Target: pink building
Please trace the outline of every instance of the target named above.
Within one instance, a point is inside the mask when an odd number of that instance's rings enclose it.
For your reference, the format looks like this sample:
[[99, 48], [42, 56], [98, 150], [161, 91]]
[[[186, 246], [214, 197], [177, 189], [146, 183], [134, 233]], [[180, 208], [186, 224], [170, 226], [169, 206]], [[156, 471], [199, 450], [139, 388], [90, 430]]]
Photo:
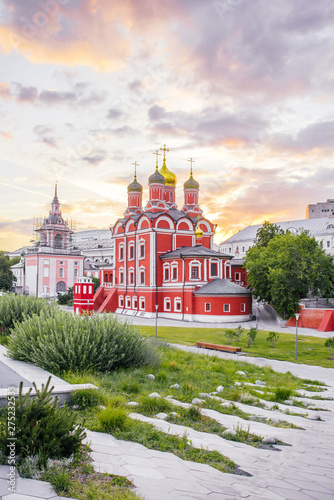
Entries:
[[68, 226], [67, 222], [63, 219], [57, 194], [57, 186], [56, 184], [54, 198], [51, 204], [51, 209], [48, 216], [44, 221], [42, 226], [37, 231], [40, 236], [40, 240], [35, 247], [27, 249], [27, 253], [24, 257], [24, 293], [41, 297], [54, 297], [59, 293], [64, 293], [69, 287], [73, 287], [78, 277], [83, 275], [83, 262], [84, 258], [80, 252], [72, 252], [70, 249], [70, 242], [71, 230]]

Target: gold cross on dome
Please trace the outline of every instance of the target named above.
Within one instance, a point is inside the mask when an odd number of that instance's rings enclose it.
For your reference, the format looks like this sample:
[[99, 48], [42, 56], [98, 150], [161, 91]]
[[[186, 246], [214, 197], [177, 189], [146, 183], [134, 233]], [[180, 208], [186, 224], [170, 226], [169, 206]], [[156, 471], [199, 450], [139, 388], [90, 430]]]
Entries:
[[157, 150], [154, 152], [153, 153], [156, 157], [156, 167], [158, 170], [158, 156], [160, 156], [159, 150]]
[[165, 143], [163, 148], [160, 148], [160, 151], [161, 149], [164, 153], [163, 156], [165, 161], [166, 157], [166, 152], [170, 151], [169, 150], [168, 148], [167, 150]]
[[192, 159], [194, 158], [191, 158], [187, 160], [191, 163], [191, 168], [190, 173], [192, 176], [193, 173], [192, 168], [192, 164], [196, 161]]
[[135, 161], [136, 162], [132, 163], [135, 167], [135, 172], [134, 177], [135, 181], [137, 179], [137, 175], [136, 170], [137, 170], [137, 166], [139, 166], [139, 164]]

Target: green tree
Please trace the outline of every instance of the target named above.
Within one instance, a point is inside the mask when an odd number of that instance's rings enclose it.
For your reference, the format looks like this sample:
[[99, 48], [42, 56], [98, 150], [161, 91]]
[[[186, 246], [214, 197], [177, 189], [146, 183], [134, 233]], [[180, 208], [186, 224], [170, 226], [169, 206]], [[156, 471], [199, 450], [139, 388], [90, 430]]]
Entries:
[[256, 234], [255, 245], [258, 247], [266, 247], [269, 243], [275, 236], [280, 234], [284, 234], [284, 230], [282, 229], [277, 225], [268, 221], [265, 221], [262, 226], [258, 229]]
[[297, 234], [277, 234], [271, 238], [266, 246], [256, 245], [247, 252], [245, 263], [248, 276], [247, 281], [255, 296], [257, 296], [271, 304], [282, 317], [287, 316], [291, 318], [299, 308], [299, 303], [301, 299], [306, 297], [310, 291], [316, 296], [328, 297], [332, 296], [331, 288], [334, 281], [334, 266], [333, 257], [326, 254], [314, 237], [310, 237], [307, 231]]
[[14, 258], [10, 259], [10, 265], [11, 267], [19, 263], [21, 259], [21, 257], [19, 256], [15, 256], [17, 257], [12, 257]]
[[100, 284], [100, 279], [95, 277], [92, 277], [92, 279], [94, 286], [94, 295], [96, 291], [99, 288]]
[[0, 251], [0, 290], [4, 290], [8, 291], [12, 289], [13, 284], [16, 279], [12, 271], [11, 270], [11, 261], [9, 257], [10, 256], [4, 255], [4, 252]]

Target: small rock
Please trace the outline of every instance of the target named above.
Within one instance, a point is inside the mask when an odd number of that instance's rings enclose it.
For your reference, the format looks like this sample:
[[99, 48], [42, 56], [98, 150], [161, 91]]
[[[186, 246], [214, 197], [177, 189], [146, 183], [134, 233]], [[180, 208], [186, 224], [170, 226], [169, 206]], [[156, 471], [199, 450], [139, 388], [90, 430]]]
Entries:
[[235, 386], [240, 387], [242, 384], [238, 381], [237, 380], [234, 384]]
[[139, 404], [140, 403], [136, 402], [132, 401], [134, 402], [129, 402], [125, 405], [132, 407], [139, 406]]
[[210, 394], [206, 393], [199, 393], [199, 397], [202, 398], [210, 398]]
[[245, 372], [243, 371], [237, 371], [236, 373], [237, 375], [246, 377], [247, 376]]
[[217, 401], [224, 401], [223, 398], [221, 398], [217, 396], [209, 395], [209, 398]]
[[169, 395], [167, 395], [165, 399], [173, 399], [174, 397], [175, 396]]
[[161, 397], [158, 393], [154, 392], [148, 395], [150, 396], [148, 397], [153, 398], [159, 398]]
[[98, 408], [102, 410], [105, 410], [107, 408], [103, 405], [98, 405]]
[[321, 420], [321, 416], [318, 414], [312, 414], [307, 417], [307, 418], [311, 420]]
[[168, 414], [161, 412], [162, 413], [158, 413], [158, 414], [154, 416], [157, 418], [162, 420], [166, 420], [168, 416]]
[[224, 387], [220, 385], [220, 386], [217, 387], [216, 392], [219, 393], [223, 392], [224, 391]]
[[174, 417], [179, 417], [180, 415], [176, 412], [171, 412], [170, 415]]
[[149, 380], [155, 380], [155, 376], [152, 374], [148, 374], [147, 377]]
[[255, 383], [255, 385], [260, 386], [266, 386], [266, 383], [260, 380], [256, 380]]
[[222, 434], [223, 437], [232, 436], [236, 436], [237, 433], [236, 432], [234, 429], [226, 429]]
[[199, 405], [203, 403], [204, 402], [205, 402], [204, 400], [197, 398], [195, 398], [193, 399], [191, 404], [195, 405]]
[[216, 391], [209, 393], [212, 395], [216, 395], [219, 393]]
[[293, 400], [285, 400], [284, 403], [286, 405], [293, 406], [294, 403]]
[[267, 444], [276, 444], [276, 438], [268, 436], [262, 439], [262, 443]]
[[224, 402], [223, 404], [222, 402], [220, 406], [224, 408], [228, 408], [232, 407], [232, 404], [228, 402]]
[[177, 383], [172, 385], [171, 384], [170, 389], [178, 389], [176, 390], [180, 389], [180, 385]]
[[71, 407], [75, 410], [79, 409], [79, 405], [74, 405]]

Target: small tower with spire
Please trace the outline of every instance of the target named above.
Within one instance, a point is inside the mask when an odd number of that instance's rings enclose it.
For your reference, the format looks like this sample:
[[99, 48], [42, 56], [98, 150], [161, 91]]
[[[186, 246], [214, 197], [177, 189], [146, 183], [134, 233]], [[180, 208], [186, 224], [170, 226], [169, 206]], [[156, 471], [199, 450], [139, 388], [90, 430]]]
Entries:
[[129, 184], [127, 189], [128, 195], [128, 206], [124, 214], [125, 217], [129, 217], [132, 215], [141, 214], [143, 210], [142, 209], [142, 199], [143, 187], [137, 180], [137, 169], [138, 163], [135, 161], [133, 164], [135, 168], [134, 175], [134, 181]]
[[55, 183], [55, 192], [53, 200], [51, 204], [51, 209], [48, 217], [44, 219], [43, 224], [40, 228], [36, 230], [40, 235], [40, 241], [39, 245], [41, 250], [44, 246], [57, 251], [68, 250], [69, 248], [71, 230], [68, 226], [67, 222], [63, 219], [57, 192], [57, 183]]
[[181, 209], [191, 217], [195, 217], [202, 214], [204, 212], [200, 208], [198, 203], [199, 201], [199, 184], [193, 177], [193, 165], [194, 161], [191, 157], [188, 161], [191, 163], [190, 173], [190, 177], [184, 184], [184, 207]]
[[150, 176], [148, 180], [149, 188], [149, 200], [145, 208], [147, 210], [155, 212], [168, 210], [168, 206], [166, 204], [164, 200], [165, 178], [159, 171], [158, 158], [159, 154], [158, 150], [153, 153], [156, 157], [156, 168], [154, 173]]

